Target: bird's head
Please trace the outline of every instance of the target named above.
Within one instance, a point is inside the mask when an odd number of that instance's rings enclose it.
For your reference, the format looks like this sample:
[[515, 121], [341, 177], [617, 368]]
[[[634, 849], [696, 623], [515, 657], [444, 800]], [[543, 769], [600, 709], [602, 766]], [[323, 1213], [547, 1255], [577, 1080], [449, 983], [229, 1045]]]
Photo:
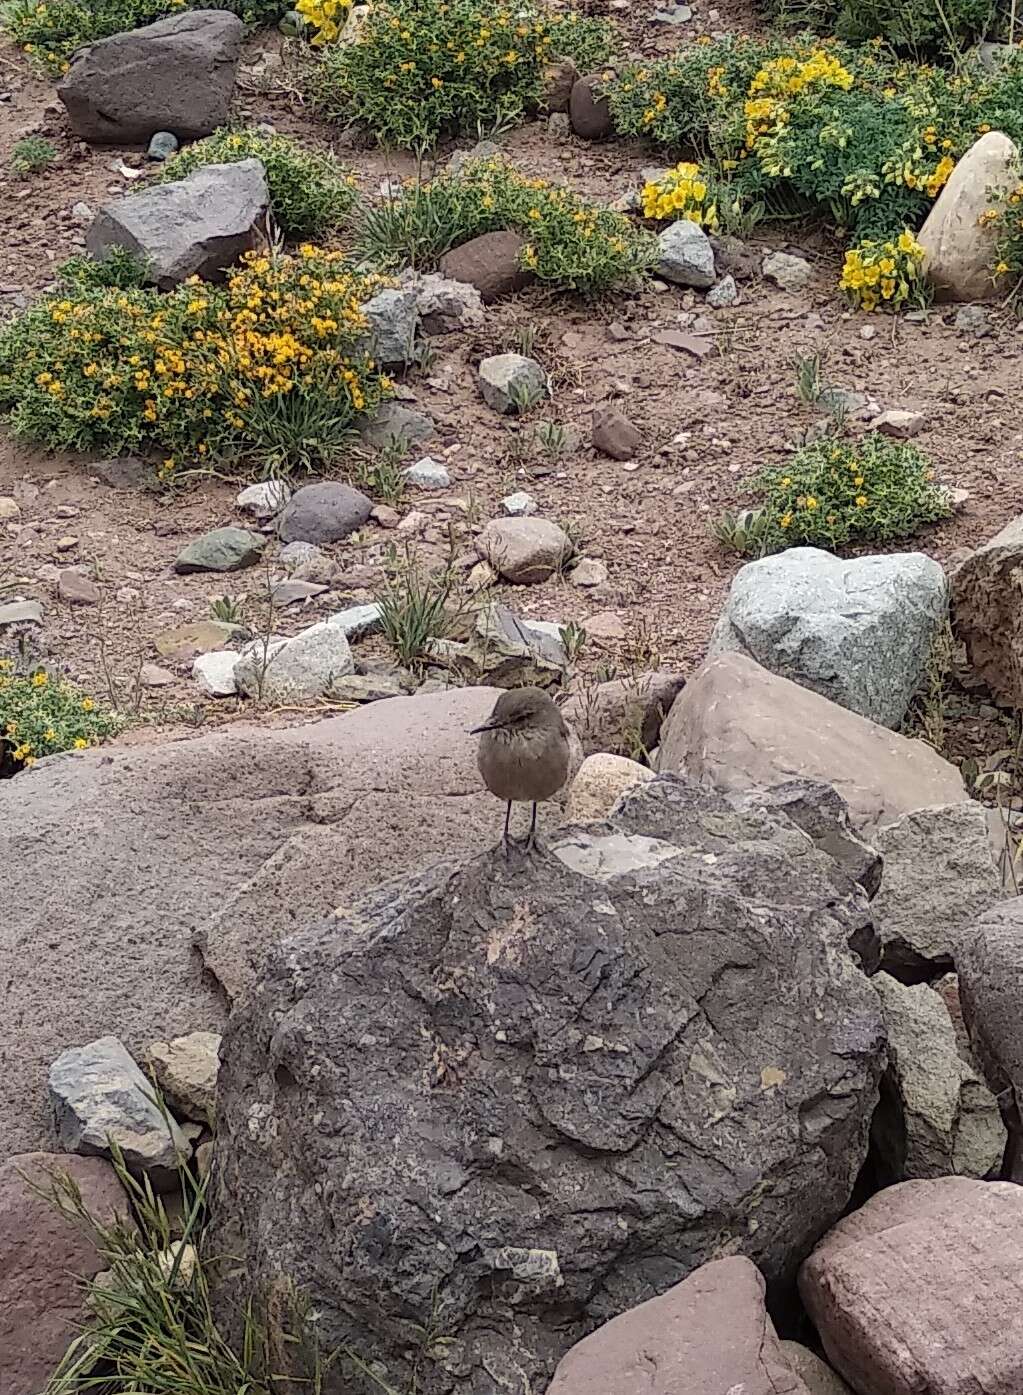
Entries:
[[551, 727], [559, 730], [563, 725], [561, 714], [553, 700], [541, 689], [534, 687], [524, 687], [505, 691], [500, 697], [486, 722], [472, 730], [471, 734], [503, 730], [512, 731], [525, 728]]

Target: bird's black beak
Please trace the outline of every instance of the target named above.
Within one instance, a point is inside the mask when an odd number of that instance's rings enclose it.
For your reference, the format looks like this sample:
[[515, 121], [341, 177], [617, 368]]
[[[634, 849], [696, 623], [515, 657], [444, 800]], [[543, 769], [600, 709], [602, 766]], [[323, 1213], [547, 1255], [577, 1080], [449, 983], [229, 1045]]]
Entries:
[[499, 728], [502, 724], [491, 720], [470, 730], [469, 734], [479, 734]]

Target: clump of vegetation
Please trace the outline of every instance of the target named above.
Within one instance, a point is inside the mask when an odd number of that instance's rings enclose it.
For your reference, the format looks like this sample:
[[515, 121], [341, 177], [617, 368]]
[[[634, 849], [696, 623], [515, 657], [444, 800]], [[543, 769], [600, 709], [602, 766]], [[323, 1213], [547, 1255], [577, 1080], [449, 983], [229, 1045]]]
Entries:
[[454, 602], [456, 576], [451, 566], [432, 571], [423, 569], [407, 547], [403, 556], [393, 555], [387, 585], [377, 598], [381, 611], [382, 632], [400, 664], [410, 666], [420, 664], [426, 654], [431, 639], [442, 638], [450, 633], [458, 616], [459, 608]]
[[919, 305], [926, 302], [928, 293], [923, 274], [924, 249], [907, 228], [896, 239], [883, 242], [866, 239], [846, 254], [839, 284], [854, 307], [868, 312], [878, 308], [897, 310], [907, 303]]
[[787, 465], [762, 469], [750, 482], [750, 489], [762, 499], [761, 507], [738, 518], [722, 520], [715, 529], [719, 538], [740, 550], [762, 555], [792, 546], [807, 545], [833, 550], [855, 543], [881, 544], [910, 536], [921, 527], [950, 516], [951, 502], [947, 491], [933, 482], [933, 470], [917, 447], [872, 434], [857, 442], [826, 439], [801, 448]]
[[998, 200], [982, 217], [985, 222], [994, 225], [997, 239], [997, 259], [993, 269], [993, 276], [1011, 275], [1017, 277], [1023, 275], [1023, 182]]
[[543, 282], [588, 293], [600, 293], [632, 283], [656, 260], [656, 241], [649, 233], [637, 228], [624, 215], [601, 208], [562, 187], [520, 175], [499, 159], [467, 162], [456, 174], [443, 173], [427, 184], [410, 184], [394, 201], [368, 212], [356, 234], [357, 251], [381, 264], [431, 267], [452, 247], [492, 230], [513, 229], [527, 239], [522, 262]]
[[247, 23], [271, 22], [279, 17], [282, 7], [278, 0], [116, 0], [13, 0], [3, 6], [2, 28], [32, 61], [54, 75], [67, 71], [71, 54], [81, 45], [145, 25], [188, 9], [226, 9], [238, 14]]
[[1014, 39], [1015, 8], [1011, 0], [773, 0], [771, 7], [781, 24], [830, 33], [853, 42], [868, 41], [880, 35], [896, 50], [904, 52], [918, 60], [929, 56], [958, 54], [980, 38], [1000, 36]]
[[43, 667], [26, 674], [16, 673], [12, 660], [0, 660], [0, 771], [6, 766], [17, 768], [30, 766], [39, 758], [64, 751], [89, 748], [116, 733], [124, 723], [117, 714], [101, 706], [74, 684], [62, 678], [54, 678]]
[[328, 13], [321, 0], [298, 7], [315, 29], [313, 41], [324, 45], [308, 76], [309, 92], [320, 109], [331, 118], [362, 123], [384, 144], [407, 148], [430, 147], [442, 136], [520, 121], [541, 100], [545, 65], [554, 57], [576, 57], [590, 65], [609, 49], [612, 31], [607, 22], [579, 16], [574, 12], [556, 16], [531, 1], [520, 5], [482, 0], [449, 0], [425, 7], [416, 0], [390, 0], [373, 8], [350, 43], [324, 42], [324, 34], [336, 37], [345, 6]]
[[44, 296], [0, 332], [0, 408], [15, 434], [53, 449], [98, 450], [111, 455], [154, 445], [163, 453], [163, 478], [217, 461], [238, 461], [279, 473], [330, 463], [347, 441], [355, 415], [373, 410], [392, 387], [363, 346], [368, 325], [360, 306], [385, 283], [380, 277], [354, 272], [341, 255], [304, 244], [297, 255], [249, 254], [221, 286], [192, 280], [164, 295], [148, 287], [95, 285], [73, 278]]
[[287, 136], [259, 129], [223, 129], [191, 145], [167, 161], [160, 174], [161, 183], [178, 180], [207, 165], [232, 163], [251, 158], [259, 159], [265, 167], [273, 215], [285, 236], [322, 239], [339, 228], [349, 216], [357, 197], [354, 177], [340, 165], [333, 153], [318, 153]]
[[717, 228], [718, 217], [712, 191], [699, 166], [684, 160], [664, 174], [660, 179], [649, 181], [644, 185], [641, 194], [643, 213], [646, 218], [659, 220], [683, 218], [711, 229]]
[[16, 142], [11, 151], [10, 165], [15, 174], [23, 176], [41, 172], [49, 167], [57, 157], [56, 148], [47, 139], [37, 136], [28, 136]]

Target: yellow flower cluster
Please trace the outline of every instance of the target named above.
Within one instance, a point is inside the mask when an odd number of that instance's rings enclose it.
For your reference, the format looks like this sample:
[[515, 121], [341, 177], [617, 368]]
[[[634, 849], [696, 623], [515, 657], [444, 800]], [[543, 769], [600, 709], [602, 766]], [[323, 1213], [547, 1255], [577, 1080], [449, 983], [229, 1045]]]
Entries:
[[760, 137], [787, 124], [789, 120], [787, 105], [791, 100], [810, 89], [833, 87], [848, 91], [853, 85], [854, 77], [835, 56], [817, 47], [805, 57], [786, 55], [768, 60], [756, 73], [750, 83], [744, 109], [746, 121], [746, 143], [748, 149], [754, 149]]
[[909, 230], [905, 229], [896, 240], [883, 242], [866, 240], [846, 253], [839, 285], [846, 293], [852, 304], [865, 311], [872, 311], [879, 307], [896, 310], [920, 287], [924, 249]]
[[313, 45], [320, 46], [332, 42], [338, 38], [348, 19], [353, 0], [298, 0], [294, 8], [316, 32], [311, 41]]
[[643, 187], [641, 196], [644, 216], [653, 219], [683, 218], [711, 229], [717, 226], [717, 212], [707, 181], [702, 175], [698, 165], [688, 162], [681, 162], [658, 180], [647, 182]]

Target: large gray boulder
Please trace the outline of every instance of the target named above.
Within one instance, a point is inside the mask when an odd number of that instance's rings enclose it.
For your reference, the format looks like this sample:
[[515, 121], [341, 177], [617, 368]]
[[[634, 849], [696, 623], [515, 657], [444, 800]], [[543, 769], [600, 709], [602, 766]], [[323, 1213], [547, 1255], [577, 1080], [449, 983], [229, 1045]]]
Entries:
[[238, 261], [244, 253], [265, 244], [269, 196], [264, 167], [258, 159], [248, 159], [234, 163], [202, 167], [181, 180], [152, 187], [102, 206], [86, 235], [87, 250], [98, 260], [104, 260], [115, 247], [125, 249], [147, 265], [147, 279], [161, 289], [170, 289], [194, 275], [210, 281], [222, 280], [224, 271]]
[[140, 1061], [148, 1043], [201, 1030], [218, 1031], [226, 1015], [225, 996], [246, 987], [270, 944], [382, 879], [427, 866], [441, 857], [469, 855], [499, 842], [505, 809], [481, 785], [470, 728], [486, 718], [499, 694], [492, 688], [465, 688], [411, 698], [398, 698], [292, 730], [242, 726], [183, 741], [121, 748], [116, 745], [41, 764], [0, 784], [0, 860], [5, 878], [0, 917], [0, 979], [5, 993], [0, 1021], [0, 1157], [53, 1145], [47, 1094], [48, 1067], [65, 1048], [115, 1034]]
[[57, 89], [75, 133], [84, 140], [104, 144], [146, 144], [157, 131], [170, 131], [181, 141], [203, 138], [228, 121], [244, 29], [241, 19], [223, 10], [197, 10], [173, 15], [156, 23], [108, 37], [78, 50]]
[[[229, 1327], [237, 1299], [294, 1282], [315, 1299], [320, 1344], [373, 1354], [375, 1377], [391, 1388], [466, 1395], [543, 1389], [563, 1351], [595, 1326], [666, 1290], [722, 1251], [744, 1253], [781, 1285], [848, 1198], [863, 1157], [885, 1051], [878, 999], [847, 949], [851, 923], [863, 914], [864, 894], [782, 814], [746, 809], [682, 781], [661, 778], [628, 795], [609, 823], [567, 832], [535, 858], [492, 853], [382, 885], [272, 950], [252, 991], [236, 1004], [223, 1042], [218, 1092], [217, 1179], [224, 1200], [211, 1246], [237, 1260], [223, 1272], [219, 1300]], [[370, 1391], [375, 1382], [342, 1362], [326, 1376], [326, 1393]], [[421, 1334], [440, 1321], [444, 1342], [425, 1346]]]
[[710, 654], [739, 651], [778, 675], [784, 676], [881, 725], [899, 728], [921, 677], [934, 640], [948, 612], [948, 585], [941, 565], [923, 554], [913, 553], [843, 559], [816, 548], [799, 547], [743, 565], [733, 581], [728, 600], [711, 639]]

